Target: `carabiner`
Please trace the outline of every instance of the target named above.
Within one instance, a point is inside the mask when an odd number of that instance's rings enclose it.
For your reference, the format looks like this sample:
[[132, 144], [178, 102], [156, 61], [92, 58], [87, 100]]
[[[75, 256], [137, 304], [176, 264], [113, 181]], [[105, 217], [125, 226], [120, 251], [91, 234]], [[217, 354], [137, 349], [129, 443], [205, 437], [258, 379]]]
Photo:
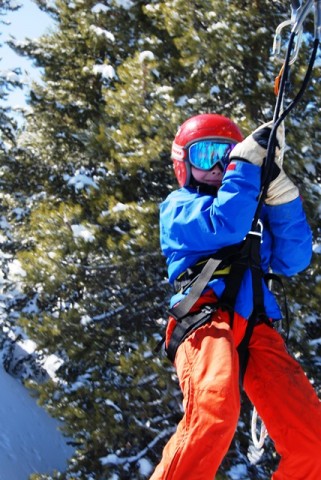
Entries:
[[294, 15], [293, 22], [293, 26], [291, 31], [297, 34], [299, 34], [299, 33], [302, 29], [303, 24], [306, 18], [309, 14], [313, 8], [314, 0], [308, 0], [303, 7], [302, 4], [299, 9], [296, 10]]
[[296, 60], [298, 56], [302, 40], [303, 29], [303, 25], [307, 17], [314, 7], [315, 38], [321, 41], [321, 0], [308, 0], [303, 6], [299, 0], [292, 1], [291, 10], [291, 19], [283, 22], [277, 27], [273, 44], [273, 55], [275, 59], [282, 63], [285, 62], [281, 55], [282, 39], [282, 32], [285, 27], [291, 26], [291, 33], [296, 34], [296, 40], [291, 58], [288, 65], [292, 65]]
[[[292, 18], [291, 20], [287, 20], [283, 22], [277, 27], [274, 38], [272, 52], [275, 59], [281, 63], [284, 63], [284, 59], [281, 55], [282, 41], [282, 31], [285, 27], [293, 25]], [[296, 38], [296, 41], [292, 55], [289, 62], [289, 65], [292, 65], [296, 60], [298, 56], [301, 44], [302, 38], [303, 28], [301, 27]]]

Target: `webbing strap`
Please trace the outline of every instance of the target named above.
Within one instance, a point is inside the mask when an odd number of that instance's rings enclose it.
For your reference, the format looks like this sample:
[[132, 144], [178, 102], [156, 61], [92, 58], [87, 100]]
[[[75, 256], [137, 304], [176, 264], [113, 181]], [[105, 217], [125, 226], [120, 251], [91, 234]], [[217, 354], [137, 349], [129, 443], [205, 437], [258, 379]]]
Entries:
[[245, 272], [249, 269], [251, 269], [253, 290], [253, 305], [256, 312], [260, 314], [264, 312], [264, 300], [262, 284], [263, 273], [261, 269], [260, 249], [261, 235], [259, 232], [253, 232], [249, 232], [241, 249], [239, 258], [232, 263], [230, 273], [226, 278], [224, 291], [221, 297], [221, 303], [228, 305], [232, 308], [234, 308], [238, 292], [239, 292]]
[[202, 294], [212, 276], [219, 266], [223, 260], [219, 259], [210, 258], [202, 270], [200, 274], [196, 277], [194, 282], [188, 295], [183, 298], [180, 303], [176, 305], [169, 310], [169, 314], [173, 317], [178, 321], [179, 321], [189, 314], [190, 311]]
[[286, 293], [284, 284], [281, 278], [277, 275], [273, 273], [269, 273], [264, 276], [264, 278], [267, 284], [271, 279], [271, 281], [275, 281], [278, 283], [282, 290], [283, 304], [283, 310], [286, 327], [285, 342], [287, 343], [288, 341], [290, 329], [290, 319]]
[[230, 273], [227, 277], [225, 283], [225, 288], [223, 293], [221, 297], [221, 302], [223, 305], [227, 305], [234, 310], [237, 295], [240, 289], [241, 283], [244, 276], [246, 270], [250, 267], [248, 263], [244, 260], [240, 260], [232, 264]]
[[203, 308], [200, 312], [186, 316], [181, 322], [177, 323], [174, 329], [172, 334], [168, 345], [166, 351], [168, 357], [173, 363], [175, 358], [176, 352], [180, 344], [195, 330], [210, 320], [213, 313], [216, 308], [208, 306]]
[[251, 268], [253, 299], [253, 310], [247, 321], [246, 331], [242, 340], [237, 349], [238, 350], [240, 370], [240, 386], [242, 387], [249, 355], [248, 348], [253, 330], [259, 318], [266, 318], [264, 306], [264, 298], [262, 282], [264, 277], [260, 265], [260, 246], [261, 236], [254, 232], [250, 232], [247, 237], [244, 246], [241, 259], [233, 264], [230, 276], [227, 279], [225, 290], [221, 299], [223, 303], [227, 302], [234, 309], [237, 295], [246, 270]]

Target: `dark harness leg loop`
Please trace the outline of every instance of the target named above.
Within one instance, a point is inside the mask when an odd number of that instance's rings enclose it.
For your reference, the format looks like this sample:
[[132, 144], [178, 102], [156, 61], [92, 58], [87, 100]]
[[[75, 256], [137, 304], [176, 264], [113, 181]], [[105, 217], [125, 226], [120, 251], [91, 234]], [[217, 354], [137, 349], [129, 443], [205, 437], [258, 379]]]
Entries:
[[181, 321], [177, 323], [172, 334], [168, 345], [166, 351], [168, 357], [173, 363], [178, 348], [183, 341], [192, 333], [197, 329], [205, 324], [211, 320], [213, 313], [218, 309], [214, 306], [207, 306], [203, 307], [201, 311], [187, 316]]

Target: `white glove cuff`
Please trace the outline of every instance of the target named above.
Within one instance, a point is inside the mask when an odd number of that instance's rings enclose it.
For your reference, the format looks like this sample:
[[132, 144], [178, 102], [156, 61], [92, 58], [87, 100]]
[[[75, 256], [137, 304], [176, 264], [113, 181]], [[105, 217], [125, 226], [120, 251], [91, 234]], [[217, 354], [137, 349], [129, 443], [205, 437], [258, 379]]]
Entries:
[[285, 173], [282, 169], [280, 173], [275, 180], [271, 182], [267, 193], [267, 197], [265, 203], [269, 205], [278, 205], [282, 204], [287, 203], [295, 199], [299, 196], [299, 191], [298, 189]]

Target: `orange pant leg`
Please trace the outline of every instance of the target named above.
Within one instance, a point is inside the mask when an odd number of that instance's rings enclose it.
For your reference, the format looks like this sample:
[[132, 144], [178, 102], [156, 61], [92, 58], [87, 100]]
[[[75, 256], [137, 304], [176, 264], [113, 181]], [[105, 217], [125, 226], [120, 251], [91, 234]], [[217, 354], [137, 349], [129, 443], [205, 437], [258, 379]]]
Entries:
[[229, 317], [227, 313], [217, 311], [213, 316], [212, 322], [201, 327], [183, 342], [178, 349], [175, 360], [176, 369], [183, 395], [184, 415], [175, 433], [165, 447], [161, 461], [157, 467], [150, 480], [212, 480], [231, 443], [238, 421], [240, 405], [238, 374], [238, 358], [229, 324]]
[[250, 355], [244, 381], [244, 388], [259, 414], [264, 421], [270, 436], [275, 443], [276, 450], [281, 456], [278, 470], [273, 475], [272, 480], [321, 480], [321, 404], [315, 392], [300, 366], [287, 352], [283, 340], [277, 331], [264, 324], [255, 327], [250, 344]]

